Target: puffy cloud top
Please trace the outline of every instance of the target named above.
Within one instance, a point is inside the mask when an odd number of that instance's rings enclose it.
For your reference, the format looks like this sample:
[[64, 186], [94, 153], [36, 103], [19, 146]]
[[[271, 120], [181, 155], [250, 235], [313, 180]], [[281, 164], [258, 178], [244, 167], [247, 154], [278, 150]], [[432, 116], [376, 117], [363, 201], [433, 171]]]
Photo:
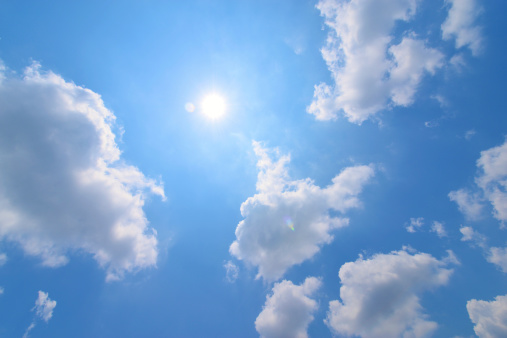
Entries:
[[406, 106], [411, 105], [418, 86], [425, 72], [432, 74], [443, 65], [443, 54], [436, 50], [426, 46], [424, 41], [417, 39], [413, 33], [408, 30], [397, 46], [392, 44], [393, 38], [391, 34], [397, 20], [409, 21], [415, 13], [417, 6], [417, 0], [353, 0], [349, 1], [331, 0], [322, 0], [316, 5], [331, 30], [328, 36], [327, 44], [322, 50], [323, 57], [327, 64], [335, 83], [335, 87], [322, 83], [315, 87], [314, 99], [307, 110], [319, 120], [335, 120], [339, 111], [343, 111], [349, 121], [359, 124], [391, 104], [397, 106]]
[[281, 337], [308, 338], [307, 329], [309, 324], [314, 319], [313, 314], [318, 308], [317, 302], [309, 297], [320, 288], [321, 284], [320, 280], [314, 277], [308, 277], [302, 285], [295, 285], [290, 281], [285, 280], [275, 284], [272, 291], [272, 295], [268, 296], [262, 311], [257, 318], [255, 322], [256, 329], [261, 336], [271, 338]]
[[475, 325], [474, 328], [475, 333], [481, 338], [486, 338], [507, 337], [507, 295], [503, 296], [497, 296], [494, 301], [486, 301], [473, 299], [467, 302], [467, 308], [470, 318]]
[[142, 209], [147, 191], [164, 197], [163, 187], [152, 180], [146, 178], [138, 169], [123, 162], [111, 128], [115, 119], [114, 114], [105, 107], [99, 95], [90, 90], [65, 81], [62, 77], [50, 71], [41, 73], [39, 64], [35, 63], [25, 70], [23, 78], [5, 78], [0, 85], [0, 172], [0, 238], [19, 243], [26, 253], [41, 257], [44, 265], [53, 267], [65, 264], [68, 260], [67, 251], [81, 250], [90, 253], [107, 271], [107, 280], [121, 278], [125, 272], [154, 265], [157, 259], [157, 242], [155, 232], [148, 228], [148, 222]]
[[427, 253], [419, 253], [411, 254], [405, 250], [382, 254], [378, 254], [369, 259], [360, 258], [356, 261], [344, 264], [339, 271], [339, 275], [342, 285], [340, 289], [340, 300], [330, 301], [326, 324], [338, 335], [370, 337], [424, 337], [430, 335], [438, 327], [437, 323], [428, 320], [420, 303], [419, 295], [424, 291], [447, 283], [453, 271], [445, 267], [449, 263], [457, 261], [453, 253], [449, 251], [449, 257], [440, 261]]
[[[258, 193], [246, 200], [241, 207], [241, 212], [244, 219], [238, 225], [235, 233], [237, 238], [230, 247], [230, 253], [238, 258], [258, 267], [258, 276], [271, 281], [281, 278], [287, 269], [312, 257], [320, 250], [320, 245], [333, 241], [332, 230], [348, 225], [348, 219], [330, 216], [329, 211], [331, 209], [342, 213], [351, 208], [360, 207], [358, 196], [366, 183], [374, 174], [374, 170], [369, 166], [358, 166], [346, 168], [338, 175], [334, 177], [331, 184], [325, 188], [317, 187], [311, 179], [290, 180], [286, 166], [291, 159], [288, 155], [281, 156], [277, 150], [271, 151], [262, 147], [260, 143], [254, 141], [253, 146], [258, 159], [257, 165], [259, 170], [257, 186]], [[278, 158], [274, 160], [270, 157], [270, 153]]]

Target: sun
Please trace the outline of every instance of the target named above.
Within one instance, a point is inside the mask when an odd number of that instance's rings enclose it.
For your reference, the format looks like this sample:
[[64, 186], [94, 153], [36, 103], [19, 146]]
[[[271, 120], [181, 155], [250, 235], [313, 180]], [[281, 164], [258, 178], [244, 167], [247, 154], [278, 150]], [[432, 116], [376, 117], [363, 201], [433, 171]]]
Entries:
[[202, 110], [203, 114], [213, 120], [221, 118], [225, 114], [226, 110], [226, 104], [224, 98], [217, 94], [208, 94], [202, 102]]

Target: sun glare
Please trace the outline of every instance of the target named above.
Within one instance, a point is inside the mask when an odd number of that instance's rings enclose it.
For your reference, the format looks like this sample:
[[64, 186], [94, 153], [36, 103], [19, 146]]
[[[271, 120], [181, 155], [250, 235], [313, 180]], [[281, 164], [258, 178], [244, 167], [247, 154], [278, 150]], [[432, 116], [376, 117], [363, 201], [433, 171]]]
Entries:
[[211, 94], [206, 96], [202, 102], [202, 112], [207, 116], [212, 119], [217, 119], [221, 117], [225, 114], [226, 108], [225, 100], [219, 95], [215, 94]]

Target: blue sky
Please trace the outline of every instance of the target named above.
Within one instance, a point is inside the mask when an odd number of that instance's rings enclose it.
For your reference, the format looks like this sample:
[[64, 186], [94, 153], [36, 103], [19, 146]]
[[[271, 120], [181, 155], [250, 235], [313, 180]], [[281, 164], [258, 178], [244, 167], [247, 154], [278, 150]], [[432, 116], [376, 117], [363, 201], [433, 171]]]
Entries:
[[[193, 1], [176, 2], [142, 1], [0, 2], [0, 314], [0, 337], [25, 337], [498, 337], [507, 336], [507, 128], [505, 94], [506, 5], [503, 1], [452, 0]], [[202, 102], [212, 93], [221, 97], [227, 106], [222, 117], [207, 117]]]

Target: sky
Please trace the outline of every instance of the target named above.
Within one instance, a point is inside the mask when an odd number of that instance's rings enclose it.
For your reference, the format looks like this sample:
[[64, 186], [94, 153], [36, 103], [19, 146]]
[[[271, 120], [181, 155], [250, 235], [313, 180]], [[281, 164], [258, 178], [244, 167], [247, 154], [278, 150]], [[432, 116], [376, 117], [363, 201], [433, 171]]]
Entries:
[[507, 337], [507, 124], [505, 95], [507, 30], [505, 1], [467, 0], [158, 1], [154, 0], [98, 1], [0, 1], [0, 319], [0, 337]]

